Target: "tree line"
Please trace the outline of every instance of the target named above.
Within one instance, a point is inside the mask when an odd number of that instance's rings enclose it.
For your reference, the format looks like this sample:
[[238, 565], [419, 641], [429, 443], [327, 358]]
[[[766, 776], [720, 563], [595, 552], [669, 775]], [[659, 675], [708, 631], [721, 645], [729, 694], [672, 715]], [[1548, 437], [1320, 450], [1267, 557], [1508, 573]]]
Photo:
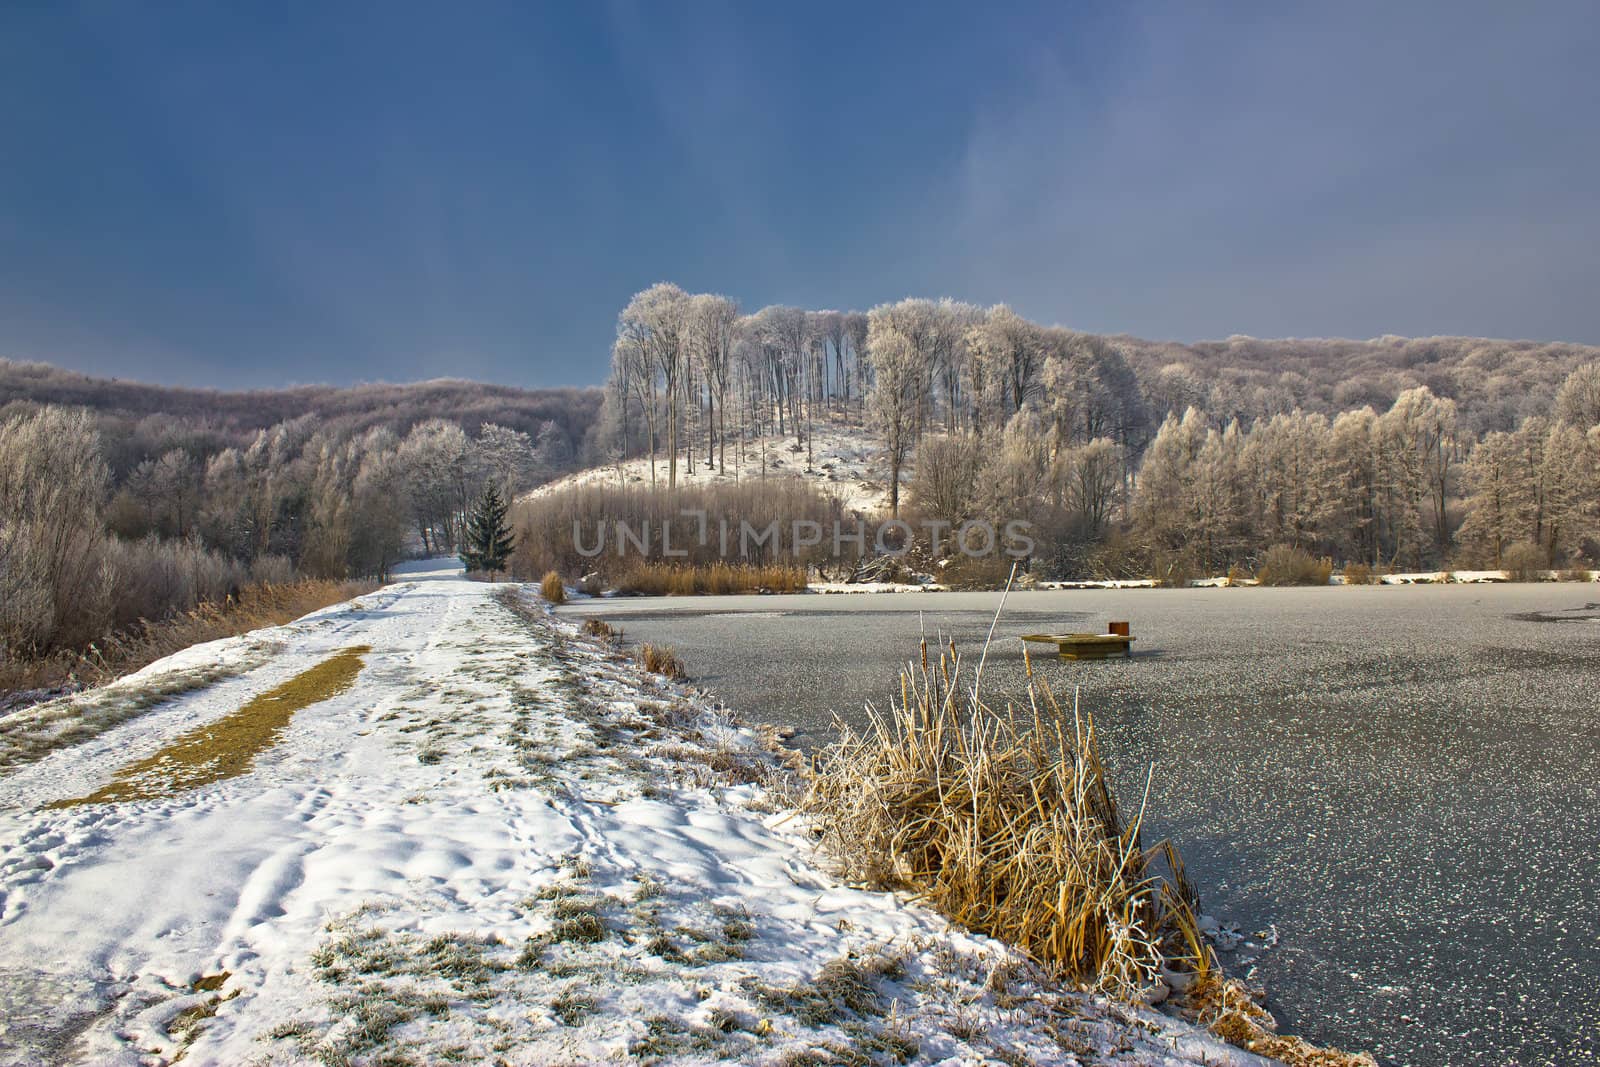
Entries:
[[150, 415], [138, 422], [149, 452], [119, 473], [112, 464], [119, 419], [81, 408], [13, 404], [0, 422], [0, 660], [80, 647], [143, 619], [156, 620], [204, 602], [219, 602], [255, 583], [284, 583], [298, 577], [385, 577], [393, 564], [417, 551], [440, 555], [461, 549], [467, 520], [487, 485], [505, 498], [572, 467], [577, 451], [560, 423], [545, 419], [535, 434], [488, 422], [468, 430], [448, 419], [428, 418], [408, 427], [380, 425], [357, 431], [309, 413], [256, 431], [238, 444], [201, 434], [183, 420]]
[[660, 283], [634, 296], [620, 313], [605, 401], [591, 442], [598, 457], [650, 456], [652, 485], [659, 457], [666, 489], [675, 489], [680, 466], [725, 464], [728, 448], [740, 451], [771, 434], [790, 435], [807, 450], [817, 421], [841, 415], [859, 418], [885, 451], [890, 512], [899, 514], [908, 469], [911, 508], [955, 524], [978, 516], [1028, 518], [1045, 533], [1039, 563], [1060, 573], [1216, 570], [1252, 562], [1275, 544], [1378, 567], [1426, 567], [1455, 561], [1499, 568], [1513, 546], [1535, 549], [1549, 566], [1594, 553], [1600, 524], [1600, 351], [1580, 346], [1452, 338], [1261, 342], [1246, 338], [1199, 346], [1164, 345], [1034, 324], [1004, 305], [984, 308], [951, 300], [905, 299], [861, 311], [814, 311], [775, 305], [745, 315], [733, 300]]

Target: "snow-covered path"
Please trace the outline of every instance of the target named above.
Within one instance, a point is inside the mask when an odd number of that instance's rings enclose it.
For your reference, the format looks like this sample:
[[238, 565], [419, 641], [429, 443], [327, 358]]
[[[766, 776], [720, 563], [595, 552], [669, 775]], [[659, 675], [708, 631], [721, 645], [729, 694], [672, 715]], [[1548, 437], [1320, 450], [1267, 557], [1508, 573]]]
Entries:
[[[461, 581], [426, 573], [275, 630], [194, 648], [118, 683], [130, 696], [166, 672], [270, 648], [266, 661], [151, 709], [92, 738], [11, 770], [0, 781], [0, 1063], [360, 1063], [774, 1060], [803, 1049], [832, 1049], [830, 1062], [867, 1062], [910, 1054], [929, 1060], [1039, 1062], [1247, 1062], [1251, 1059], [1155, 1013], [1042, 990], [1007, 952], [887, 895], [845, 888], [823, 870], [803, 831], [759, 783], [772, 766], [755, 737], [680, 689], [643, 675], [612, 651], [501, 597], [516, 591]], [[104, 787], [119, 770], [347, 648], [371, 647], [351, 688], [301, 710], [246, 774], [157, 799], [51, 807]]]

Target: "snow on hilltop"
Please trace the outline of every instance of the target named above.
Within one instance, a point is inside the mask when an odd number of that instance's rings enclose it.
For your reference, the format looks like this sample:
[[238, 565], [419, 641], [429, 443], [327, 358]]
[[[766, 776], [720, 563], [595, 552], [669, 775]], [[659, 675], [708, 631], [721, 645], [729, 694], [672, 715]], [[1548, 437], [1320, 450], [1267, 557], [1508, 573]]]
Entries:
[[[803, 824], [762, 784], [777, 767], [755, 736], [693, 693], [653, 677], [544, 612], [516, 587], [476, 585], [444, 571], [407, 580], [287, 626], [190, 650], [101, 692], [97, 709], [118, 693], [133, 709], [88, 738], [48, 736], [0, 778], [0, 1063], [186, 1064], [391, 1063], [789, 1062], [819, 1049], [834, 1062], [1263, 1063], [1157, 1012], [1041, 988], [1015, 955], [895, 896], [850, 888], [828, 872]], [[358, 654], [364, 665], [328, 698], [304, 705], [244, 772], [184, 791], [158, 788], [170, 765], [146, 758], [223, 732], [252, 698], [291, 692], [300, 679]], [[138, 694], [203, 660], [233, 665], [229, 673], [139, 711]], [[143, 759], [145, 799], [71, 804], [119, 779]]]
[[[727, 449], [727, 469], [706, 467], [700, 460], [705, 443], [699, 441], [695, 470], [690, 474], [685, 456], [679, 458], [678, 475], [679, 485], [698, 486], [731, 484], [769, 477], [794, 476], [813, 481], [821, 492], [838, 498], [846, 509], [868, 515], [889, 509], [888, 464], [881, 441], [860, 424], [838, 419], [816, 422], [811, 443], [811, 465], [808, 471], [806, 448], [796, 449], [795, 434], [769, 436], [745, 443], [742, 462], [733, 441]], [[585, 485], [648, 487], [651, 483], [650, 459], [646, 456], [584, 470], [559, 478], [524, 494], [524, 498], [534, 498], [574, 486]], [[656, 458], [656, 483], [664, 487], [669, 473], [664, 453]], [[913, 468], [909, 459], [902, 473], [902, 499]]]

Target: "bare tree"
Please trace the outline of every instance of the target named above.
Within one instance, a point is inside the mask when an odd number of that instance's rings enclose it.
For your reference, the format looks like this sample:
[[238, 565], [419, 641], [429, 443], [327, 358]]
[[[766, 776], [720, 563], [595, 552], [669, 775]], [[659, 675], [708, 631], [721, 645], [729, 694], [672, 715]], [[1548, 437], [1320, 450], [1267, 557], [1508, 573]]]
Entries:
[[735, 325], [739, 319], [738, 306], [731, 298], [715, 294], [699, 294], [690, 299], [688, 332], [693, 359], [706, 385], [709, 410], [707, 420], [707, 463], [711, 462], [715, 449], [718, 469], [726, 469], [726, 404], [731, 375]]

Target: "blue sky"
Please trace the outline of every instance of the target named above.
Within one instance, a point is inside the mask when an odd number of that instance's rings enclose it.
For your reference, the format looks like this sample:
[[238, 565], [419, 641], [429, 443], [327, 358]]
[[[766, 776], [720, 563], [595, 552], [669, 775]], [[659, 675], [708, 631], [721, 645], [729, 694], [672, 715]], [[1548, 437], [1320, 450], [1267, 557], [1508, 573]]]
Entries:
[[650, 4], [56, 3], [0, 3], [0, 354], [126, 378], [228, 387], [459, 376], [525, 385], [594, 383], [603, 377], [616, 312], [632, 292], [660, 279], [735, 296], [750, 310], [767, 303], [858, 308], [909, 294], [1007, 302], [1038, 321], [1166, 339], [1451, 333], [1600, 342], [1600, 73], [1600, 8], [1592, 4], [1016, 4]]

